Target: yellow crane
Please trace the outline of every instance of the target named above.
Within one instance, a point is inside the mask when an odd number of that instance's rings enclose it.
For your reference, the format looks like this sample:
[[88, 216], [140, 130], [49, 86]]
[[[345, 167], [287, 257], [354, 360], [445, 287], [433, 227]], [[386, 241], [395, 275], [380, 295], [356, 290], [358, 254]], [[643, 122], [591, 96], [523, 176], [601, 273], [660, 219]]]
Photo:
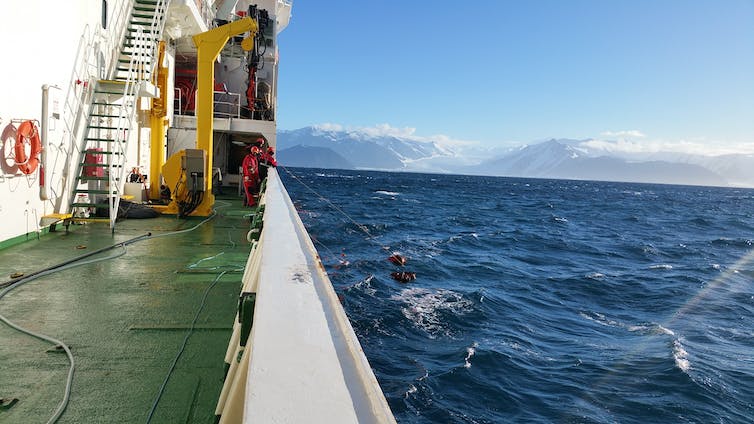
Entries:
[[[188, 204], [190, 211], [184, 215], [207, 216], [211, 214], [214, 203], [212, 188], [213, 153], [214, 149], [213, 134], [214, 99], [213, 95], [214, 81], [214, 63], [229, 38], [248, 32], [249, 36], [242, 41], [241, 46], [245, 51], [253, 50], [254, 40], [259, 27], [253, 19], [246, 17], [194, 36], [193, 41], [197, 49], [197, 88], [195, 113], [197, 122], [196, 135], [196, 149], [183, 150], [174, 154], [161, 166], [163, 178], [168, 187], [173, 190], [171, 203], [161, 212], [183, 214]], [[152, 149], [161, 152], [164, 135], [164, 118], [152, 119], [152, 124], [162, 126], [162, 132], [152, 139]]]

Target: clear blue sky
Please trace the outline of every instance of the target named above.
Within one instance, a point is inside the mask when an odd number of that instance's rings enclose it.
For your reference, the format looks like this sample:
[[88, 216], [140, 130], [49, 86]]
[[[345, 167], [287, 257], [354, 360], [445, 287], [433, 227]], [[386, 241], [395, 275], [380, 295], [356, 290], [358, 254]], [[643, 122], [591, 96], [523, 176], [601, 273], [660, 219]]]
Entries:
[[444, 134], [456, 139], [471, 140], [493, 145], [511, 141], [526, 142], [552, 137], [588, 138], [610, 131], [640, 130], [648, 139], [695, 140], [709, 143], [754, 142], [754, 0], [481, 0], [464, 2], [443, 0], [323, 1], [295, 0], [291, 25], [280, 35], [279, 128], [290, 129], [326, 122], [356, 127], [386, 123], [396, 127], [415, 127], [420, 135]]

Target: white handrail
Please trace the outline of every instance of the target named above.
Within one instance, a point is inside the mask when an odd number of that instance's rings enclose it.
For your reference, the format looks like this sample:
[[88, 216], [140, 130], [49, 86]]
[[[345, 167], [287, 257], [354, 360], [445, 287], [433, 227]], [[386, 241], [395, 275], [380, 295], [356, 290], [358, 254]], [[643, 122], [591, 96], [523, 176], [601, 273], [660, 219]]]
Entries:
[[[222, 91], [214, 91], [213, 94], [214, 107], [213, 108], [215, 116], [222, 117], [227, 117], [240, 118], [241, 110], [241, 94], [237, 93]], [[222, 100], [222, 96], [228, 97], [228, 101]], [[218, 101], [218, 94], [222, 95]], [[217, 106], [227, 106], [225, 107], [219, 107]]]
[[107, 41], [108, 46], [111, 53], [109, 62], [107, 68], [107, 75], [113, 75], [118, 65], [118, 59], [121, 52], [120, 46], [125, 42], [128, 26], [128, 20], [132, 14], [134, 5], [132, 1], [121, 1], [120, 6], [115, 11], [108, 25], [111, 29]]
[[[64, 203], [68, 193], [72, 193], [76, 184], [75, 165], [80, 158], [81, 147], [75, 142], [80, 138], [81, 126], [89, 119], [91, 96], [93, 90], [92, 86], [94, 79], [91, 71], [97, 69], [96, 60], [95, 37], [91, 34], [89, 26], [85, 26], [77, 50], [63, 105], [62, 118], [65, 132], [63, 138], [62, 146], [69, 146], [61, 150], [67, 153], [63, 173], [63, 192], [59, 194], [55, 204], [56, 211], [60, 212], [69, 205]], [[69, 143], [64, 143], [67, 137]]]
[[[128, 43], [134, 46], [128, 65], [121, 103], [117, 109], [117, 124], [111, 152], [108, 156], [111, 227], [114, 223], [123, 179], [125, 171], [124, 162], [126, 150], [127, 132], [131, 130], [135, 116], [138, 92], [143, 81], [149, 81], [156, 64], [158, 44], [165, 26], [169, 0], [157, 0], [152, 19], [146, 29], [137, 27], [133, 40], [126, 39], [136, 6], [134, 0], [122, 0], [117, 3], [109, 20], [107, 30], [97, 27], [93, 32], [87, 25], [81, 38], [63, 106], [63, 119], [68, 140], [67, 161], [64, 170], [65, 188], [59, 199], [69, 198], [68, 205], [59, 200], [55, 210], [61, 211], [75, 201], [74, 196], [77, 185], [77, 164], [81, 162], [83, 151], [87, 149], [87, 124], [90, 120], [93, 108], [93, 92], [98, 79], [116, 79], [123, 46]], [[115, 153], [119, 153], [118, 170], [113, 165]]]
[[[121, 183], [125, 175], [125, 159], [127, 143], [129, 136], [128, 132], [132, 130], [139, 88], [148, 77], [145, 72], [146, 60], [150, 51], [150, 45], [151, 41], [141, 28], [137, 28], [133, 41], [133, 48], [122, 95], [114, 139], [108, 159], [109, 177], [109, 188], [108, 192], [110, 225], [113, 229], [117, 216], [119, 203], [123, 185]], [[113, 163], [117, 155], [119, 168], [113, 167]]]

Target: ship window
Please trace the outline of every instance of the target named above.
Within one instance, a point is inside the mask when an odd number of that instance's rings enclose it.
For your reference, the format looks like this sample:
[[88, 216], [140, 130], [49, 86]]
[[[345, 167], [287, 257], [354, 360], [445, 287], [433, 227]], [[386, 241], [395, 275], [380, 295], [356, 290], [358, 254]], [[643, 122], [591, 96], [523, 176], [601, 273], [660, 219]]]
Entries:
[[103, 29], [107, 29], [107, 15], [108, 9], [107, 4], [107, 0], [102, 0], [101, 24], [101, 25]]

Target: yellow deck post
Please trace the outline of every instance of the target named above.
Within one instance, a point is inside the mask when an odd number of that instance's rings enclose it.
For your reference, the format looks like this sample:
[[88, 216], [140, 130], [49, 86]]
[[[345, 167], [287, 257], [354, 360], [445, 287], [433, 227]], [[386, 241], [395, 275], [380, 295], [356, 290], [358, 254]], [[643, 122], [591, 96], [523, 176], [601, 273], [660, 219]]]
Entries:
[[159, 90], [159, 97], [152, 98], [152, 107], [150, 111], [150, 170], [149, 172], [150, 184], [149, 199], [160, 199], [161, 171], [165, 161], [165, 136], [168, 123], [167, 114], [168, 67], [164, 66], [165, 54], [165, 41], [160, 41], [158, 49], [158, 62], [156, 66], [156, 73], [155, 84]]

